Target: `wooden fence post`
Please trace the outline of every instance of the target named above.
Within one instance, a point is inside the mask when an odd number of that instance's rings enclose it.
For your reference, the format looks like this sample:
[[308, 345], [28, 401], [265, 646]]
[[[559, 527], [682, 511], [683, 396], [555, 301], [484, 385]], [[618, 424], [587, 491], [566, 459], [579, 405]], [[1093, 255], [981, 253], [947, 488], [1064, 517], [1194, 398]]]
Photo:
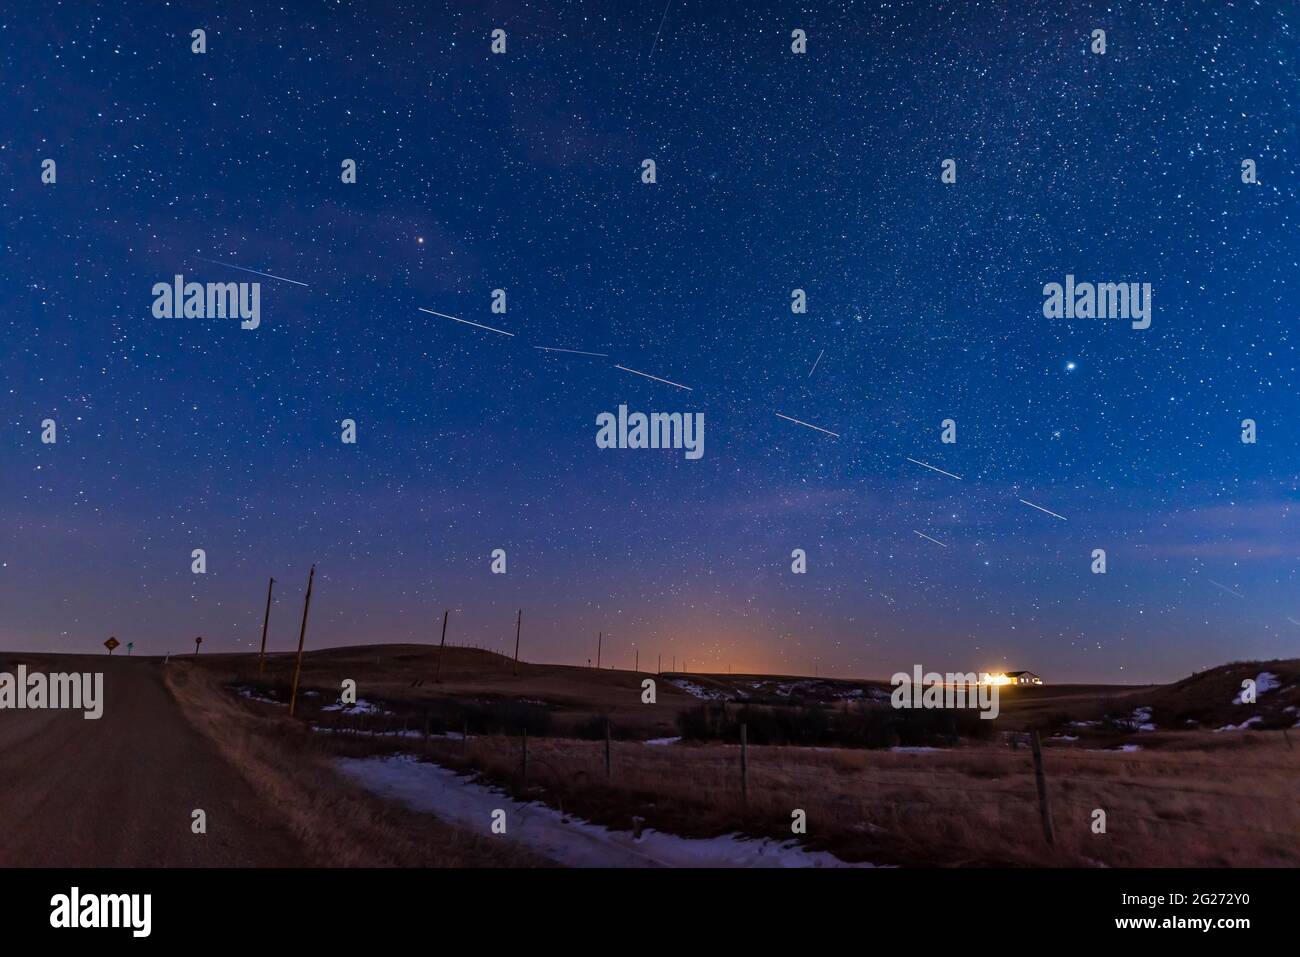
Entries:
[[605, 723], [605, 763], [607, 780], [612, 780], [611, 740], [611, 728], [609, 718]]
[[526, 785], [527, 773], [527, 732], [525, 727], [522, 736], [522, 751], [521, 774], [522, 782]]
[[259, 655], [258, 672], [258, 681], [263, 678], [265, 650], [273, 585], [276, 581], [271, 576], [268, 586], [268, 591], [261, 642], [261, 647]]
[[306, 628], [314, 578], [314, 563], [310, 571], [304, 604], [304, 608], [296, 659], [291, 696], [289, 702], [288, 713], [290, 717], [294, 716], [300, 676]]
[[517, 623], [517, 627], [515, 653], [513, 671], [513, 675], [518, 676], [519, 652], [522, 612], [522, 608], [518, 611]]
[[440, 675], [441, 671], [442, 660], [445, 653], [445, 643], [449, 610], [445, 610], [440, 644], [435, 676], [435, 683], [441, 683]]
[[741, 758], [741, 769], [742, 801], [747, 802], [747, 723], [741, 723], [740, 728]]
[[1054, 845], [1054, 828], [1049, 803], [1039, 732], [1035, 729], [1032, 733], [1031, 742], [1042, 825], [1046, 840], [1049, 845]]

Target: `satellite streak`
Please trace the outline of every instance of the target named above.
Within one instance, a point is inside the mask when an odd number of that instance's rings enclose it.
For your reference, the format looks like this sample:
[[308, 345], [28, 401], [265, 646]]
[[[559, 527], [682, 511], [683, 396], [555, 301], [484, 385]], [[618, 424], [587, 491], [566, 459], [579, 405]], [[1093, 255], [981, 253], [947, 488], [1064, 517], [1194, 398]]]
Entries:
[[1212, 579], [1207, 579], [1212, 584], [1226, 592], [1238, 598], [1244, 598], [1245, 596], [1238, 592]]
[[956, 475], [915, 459], [908, 457], [907, 460], [909, 461], [945, 475], [960, 480], [961, 476]]
[[812, 367], [808, 375], [810, 379], [812, 375], [824, 354], [825, 350], [823, 349], [819, 354]]
[[603, 354], [585, 351], [555, 347], [551, 347], [533, 346], [534, 349], [542, 351], [567, 353], [598, 357], [608, 357], [608, 354]]
[[1040, 506], [1034, 504], [1023, 499], [1019, 499], [1020, 502], [1062, 520], [1067, 520], [1065, 517]]
[[915, 534], [945, 548], [949, 547], [944, 543], [939, 541], [917, 530], [913, 530]]
[[309, 285], [299, 281], [293, 280], [241, 266], [208, 259], [201, 257], [194, 257], [201, 261], [258, 275], [306, 287]]
[[681, 389], [693, 392], [693, 388], [674, 382], [626, 367], [619, 365], [615, 365], [615, 368], [623, 371], [628, 372]]
[[421, 307], [417, 307], [420, 311], [466, 324], [497, 333], [505, 336], [514, 337], [513, 333], [508, 332], [478, 323], [452, 316], [440, 313]]
[[655, 37], [650, 55], [652, 57], [665, 21], [667, 13], [671, 5], [672, 0], [668, 0], [666, 4], [663, 16]]
[[800, 425], [839, 438], [839, 434], [817, 426], [779, 413], [774, 413], [779, 417], [786, 420]]

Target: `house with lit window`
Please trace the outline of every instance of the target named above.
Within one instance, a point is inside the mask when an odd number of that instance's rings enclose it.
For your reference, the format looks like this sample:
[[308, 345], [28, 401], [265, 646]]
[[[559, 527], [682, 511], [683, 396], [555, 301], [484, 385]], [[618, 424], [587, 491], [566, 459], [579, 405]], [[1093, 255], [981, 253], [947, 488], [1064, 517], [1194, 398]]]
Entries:
[[1019, 685], [1043, 685], [1041, 677], [1030, 671], [1015, 671], [1006, 673], [1006, 677], [1009, 679], [1008, 683]]
[[1015, 671], [1012, 672], [984, 673], [981, 678], [982, 683], [1002, 686], [1009, 685], [1043, 685], [1041, 677], [1032, 672], [1026, 671]]

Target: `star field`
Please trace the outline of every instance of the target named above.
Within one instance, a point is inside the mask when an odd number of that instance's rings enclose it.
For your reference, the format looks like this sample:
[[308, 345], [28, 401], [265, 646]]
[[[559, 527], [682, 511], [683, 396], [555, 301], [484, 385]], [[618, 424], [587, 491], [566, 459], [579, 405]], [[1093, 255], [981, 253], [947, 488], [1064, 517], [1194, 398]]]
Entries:
[[[609, 662], [688, 660], [692, 669], [885, 676], [902, 668], [1031, 669], [1052, 681], [1157, 681], [1231, 660], [1300, 655], [1297, 334], [1300, 264], [1296, 178], [1296, 11], [1273, 3], [765, 3], [735, 7], [675, 0], [664, 6], [578, 3], [206, 5], [110, 10], [55, 3], [0, 23], [0, 243], [5, 281], [0, 287], [0, 643], [13, 648], [88, 651], [112, 633], [144, 653], [247, 650], [258, 642], [266, 577], [277, 577], [270, 647], [292, 646], [309, 565], [319, 564], [308, 645], [436, 640], [443, 608], [453, 609], [448, 640], [507, 649], [524, 608], [524, 658], [583, 664], [602, 630]], [[307, 284], [262, 279], [260, 329], [226, 319], [154, 319], [152, 284], [258, 280], [215, 260]], [[595, 417], [618, 409], [705, 413], [705, 454], [596, 448]], [[1152, 284], [1152, 323], [1043, 317], [1043, 285], [1066, 278]], [[191, 574], [191, 549], [206, 549], [208, 574]], [[492, 549], [507, 550], [508, 573], [489, 573]], [[420, 311], [426, 309], [504, 330], [508, 337]], [[691, 387], [688, 391], [623, 372], [617, 364]], [[357, 421], [357, 444], [339, 442], [342, 419]], [[791, 550], [806, 550], [808, 573], [791, 573]], [[43, 159], [58, 161], [57, 184], [41, 183]], [[492, 289], [507, 290], [507, 312], [490, 312]], [[192, 29], [206, 29], [207, 53], [191, 53]], [[807, 313], [791, 313], [791, 290], [807, 291]], [[807, 31], [808, 53], [790, 51], [794, 28]], [[493, 29], [507, 31], [507, 53], [490, 52]], [[1106, 30], [1106, 54], [1089, 51], [1092, 30]], [[956, 421], [957, 444], [940, 442], [942, 420]], [[1258, 422], [1258, 443], [1240, 441], [1245, 418]], [[1257, 162], [1258, 184], [1241, 182], [1244, 158]], [[1095, 548], [1107, 551], [1106, 575], [1089, 570]], [[40, 442], [45, 418], [58, 422], [58, 442]], [[345, 158], [357, 161], [356, 184], [339, 180]], [[644, 159], [656, 161], [657, 183], [640, 181]], [[956, 160], [956, 183], [940, 181], [944, 159]]]

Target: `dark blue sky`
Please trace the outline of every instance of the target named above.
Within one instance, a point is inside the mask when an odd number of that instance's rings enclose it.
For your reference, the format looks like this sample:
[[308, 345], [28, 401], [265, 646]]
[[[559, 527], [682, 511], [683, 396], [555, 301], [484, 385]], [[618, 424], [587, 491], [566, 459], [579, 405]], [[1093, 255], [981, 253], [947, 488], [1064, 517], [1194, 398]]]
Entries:
[[[308, 565], [320, 564], [308, 644], [435, 639], [443, 607], [454, 609], [449, 640], [510, 646], [516, 608], [524, 608], [524, 657], [584, 663], [602, 629], [615, 664], [674, 656], [696, 668], [886, 675], [901, 668], [1031, 668], [1051, 680], [1165, 680], [1227, 660], [1300, 655], [1297, 136], [1297, 13], [1277, 3], [670, 3], [171, 4], [161, 9], [50, 4], [0, 22], [0, 427], [0, 647], [88, 651], [111, 633], [147, 652], [256, 647], [267, 575], [278, 578], [271, 647], [293, 647]], [[154, 319], [154, 282], [258, 280], [213, 259], [307, 284], [262, 279], [260, 329], [226, 319]], [[1152, 283], [1153, 323], [1043, 318], [1043, 285], [1066, 278]], [[595, 417], [622, 404], [643, 412], [704, 412], [705, 452], [597, 449]], [[421, 307], [514, 333], [510, 338], [418, 311]], [[492, 548], [508, 551], [507, 575], [488, 573]], [[690, 392], [626, 373], [617, 364], [690, 386]], [[358, 421], [356, 446], [338, 441], [342, 418]], [[191, 548], [207, 550], [208, 574], [190, 573]], [[957, 445], [940, 444], [942, 419], [957, 420]], [[1107, 550], [1108, 574], [1090, 573], [1092, 549]], [[791, 289], [807, 289], [808, 313], [791, 313]], [[1258, 421], [1259, 442], [1240, 442], [1241, 419]], [[207, 29], [207, 54], [189, 52], [193, 28]], [[808, 552], [808, 574], [791, 574], [792, 549]], [[1257, 161], [1259, 184], [1241, 183], [1242, 159]], [[494, 288], [507, 289], [508, 313], [489, 312]], [[794, 28], [808, 31], [807, 55], [790, 52]], [[58, 183], [41, 185], [43, 159], [57, 160]], [[358, 161], [357, 184], [339, 181], [344, 158]], [[58, 443], [40, 443], [43, 419], [58, 422]], [[496, 27], [507, 30], [507, 54], [488, 51]], [[1088, 51], [1095, 28], [1107, 30], [1107, 53]], [[658, 183], [639, 181], [644, 158], [656, 160]], [[940, 183], [945, 158], [957, 160], [957, 183]]]

